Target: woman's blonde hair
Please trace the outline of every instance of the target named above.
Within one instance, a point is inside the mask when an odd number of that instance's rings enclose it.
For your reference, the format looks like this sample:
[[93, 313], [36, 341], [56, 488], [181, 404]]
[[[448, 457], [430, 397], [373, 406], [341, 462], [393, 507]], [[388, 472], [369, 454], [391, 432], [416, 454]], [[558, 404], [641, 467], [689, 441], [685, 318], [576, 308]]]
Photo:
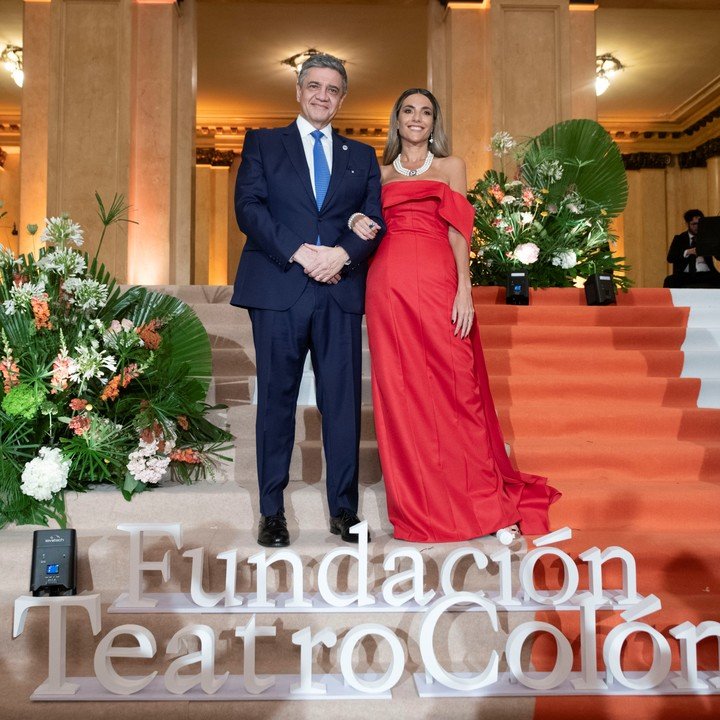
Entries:
[[430, 100], [433, 110], [433, 128], [431, 134], [433, 141], [429, 148], [436, 157], [446, 157], [450, 155], [449, 141], [445, 132], [441, 110], [438, 101], [429, 90], [422, 88], [411, 88], [406, 90], [398, 97], [391, 112], [388, 135], [382, 158], [383, 165], [390, 165], [401, 152], [401, 144], [399, 134], [399, 114], [405, 100], [410, 96], [416, 94], [422, 95]]

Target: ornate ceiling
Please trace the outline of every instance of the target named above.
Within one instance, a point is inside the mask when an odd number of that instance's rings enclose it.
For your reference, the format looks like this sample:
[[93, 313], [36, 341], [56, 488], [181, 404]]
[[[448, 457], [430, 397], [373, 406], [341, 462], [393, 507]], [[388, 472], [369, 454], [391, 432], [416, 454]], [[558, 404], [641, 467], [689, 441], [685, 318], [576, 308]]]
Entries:
[[[339, 126], [373, 138], [386, 128], [388, 111], [399, 89], [426, 82], [426, 0], [384, 0], [361, 3], [349, 1], [198, 0], [198, 145], [214, 143], [223, 148], [236, 145], [244, 127], [278, 122], [295, 114], [292, 72], [280, 64], [280, 60], [309, 47], [317, 47], [347, 59], [351, 91], [339, 117]], [[613, 52], [627, 67], [598, 100], [599, 119], [623, 145], [658, 151], [672, 142], [674, 150], [690, 150], [717, 133], [719, 121], [709, 116], [720, 104], [720, 0], [597, 0], [597, 53]], [[0, 146], [17, 139], [21, 92], [6, 73], [0, 70]], [[22, 44], [22, 0], [0, 0], [0, 43]]]

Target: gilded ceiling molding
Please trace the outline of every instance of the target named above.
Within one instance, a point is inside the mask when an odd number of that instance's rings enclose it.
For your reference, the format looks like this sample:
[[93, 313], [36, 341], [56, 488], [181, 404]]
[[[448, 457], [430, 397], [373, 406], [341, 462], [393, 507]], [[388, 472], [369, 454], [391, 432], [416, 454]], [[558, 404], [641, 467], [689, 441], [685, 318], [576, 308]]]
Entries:
[[612, 136], [616, 139], [636, 138], [653, 139], [664, 139], [675, 140], [690, 137], [720, 118], [720, 106], [718, 106], [687, 127], [683, 128], [661, 130], [657, 129], [647, 130], [638, 129], [638, 123], [628, 122], [624, 129], [621, 122], [604, 119], [600, 119], [601, 124], [605, 125]]
[[7, 154], [0, 146], [0, 168], [4, 168], [7, 156]]
[[213, 148], [196, 148], [196, 164], [201, 165], [210, 165], [216, 167], [230, 167], [235, 159], [235, 152], [232, 150], [224, 151]]
[[659, 169], [665, 169], [673, 164], [673, 155], [669, 153], [660, 153], [638, 152], [637, 153], [623, 154], [622, 159], [626, 170]]
[[678, 154], [678, 161], [680, 168], [685, 169], [707, 166], [707, 160], [712, 157], [716, 157], [720, 156], [720, 137], [716, 137], [704, 143], [694, 150], [689, 152]]

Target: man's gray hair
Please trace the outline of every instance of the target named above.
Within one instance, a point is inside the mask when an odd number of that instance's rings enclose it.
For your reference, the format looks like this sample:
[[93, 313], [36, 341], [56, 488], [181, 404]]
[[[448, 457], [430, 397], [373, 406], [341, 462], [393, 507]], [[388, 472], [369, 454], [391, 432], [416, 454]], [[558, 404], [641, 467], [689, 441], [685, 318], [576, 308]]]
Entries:
[[343, 62], [338, 58], [328, 54], [320, 53], [312, 56], [304, 62], [298, 75], [297, 84], [302, 86], [308, 71], [313, 68], [328, 68], [337, 71], [340, 75], [342, 79], [342, 91], [344, 96], [347, 92], [348, 83], [346, 71]]

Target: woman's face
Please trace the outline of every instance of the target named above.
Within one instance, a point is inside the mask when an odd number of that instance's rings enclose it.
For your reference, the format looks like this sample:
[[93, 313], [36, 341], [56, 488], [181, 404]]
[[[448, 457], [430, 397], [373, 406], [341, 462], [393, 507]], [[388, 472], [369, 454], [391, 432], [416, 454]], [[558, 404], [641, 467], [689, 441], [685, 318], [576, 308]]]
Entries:
[[419, 144], [427, 141], [433, 129], [433, 108], [430, 99], [418, 93], [410, 95], [403, 100], [398, 113], [398, 126], [399, 134], [402, 139], [415, 144]]

